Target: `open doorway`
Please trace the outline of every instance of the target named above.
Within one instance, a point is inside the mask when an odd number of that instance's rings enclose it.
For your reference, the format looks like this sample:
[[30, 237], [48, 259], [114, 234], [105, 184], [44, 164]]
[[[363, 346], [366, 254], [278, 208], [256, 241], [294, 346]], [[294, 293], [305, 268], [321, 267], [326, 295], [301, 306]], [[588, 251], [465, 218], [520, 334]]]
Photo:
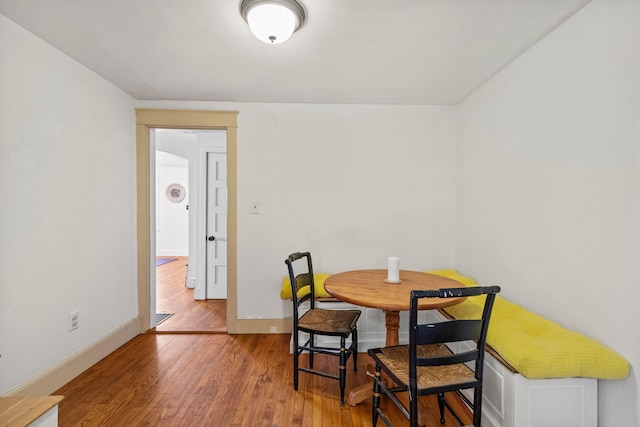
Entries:
[[[210, 223], [217, 216], [210, 214], [214, 205], [217, 212], [223, 209], [225, 226], [226, 224], [226, 130], [168, 129], [150, 129], [152, 145], [155, 149], [155, 164], [150, 197], [155, 200], [155, 248], [156, 263], [155, 286], [151, 290], [150, 300], [156, 307], [155, 332], [203, 332], [226, 333], [226, 264], [212, 269], [210, 260], [215, 259], [220, 262], [220, 252], [225, 254], [223, 261], [226, 263], [226, 227], [214, 235], [219, 238], [214, 242], [206, 242], [203, 252], [197, 235], [206, 227], [207, 240], [215, 240]], [[222, 170], [211, 169], [207, 160], [214, 151], [225, 166]], [[211, 292], [209, 283], [215, 281], [224, 286], [224, 295]], [[220, 280], [220, 267], [224, 267], [224, 280]], [[197, 214], [205, 211], [205, 222]], [[215, 184], [216, 189], [213, 193], [210, 188]], [[211, 180], [222, 175], [223, 179]], [[216, 200], [211, 203], [212, 193]]]

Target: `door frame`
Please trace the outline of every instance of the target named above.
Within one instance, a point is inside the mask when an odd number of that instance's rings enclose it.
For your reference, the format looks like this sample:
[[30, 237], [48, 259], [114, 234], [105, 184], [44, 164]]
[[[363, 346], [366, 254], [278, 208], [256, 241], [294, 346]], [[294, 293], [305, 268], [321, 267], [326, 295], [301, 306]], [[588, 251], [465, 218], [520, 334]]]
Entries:
[[227, 329], [229, 333], [236, 333], [237, 327], [237, 116], [238, 112], [229, 111], [180, 110], [136, 109], [136, 158], [137, 180], [137, 253], [138, 313], [140, 333], [148, 331], [151, 326], [151, 303], [150, 299], [152, 268], [156, 261], [151, 259], [151, 199], [150, 195], [151, 179], [150, 161], [151, 151], [150, 133], [152, 128], [185, 129], [217, 129], [226, 131], [227, 145], [227, 186], [228, 190], [227, 259], [228, 270], [227, 283]]

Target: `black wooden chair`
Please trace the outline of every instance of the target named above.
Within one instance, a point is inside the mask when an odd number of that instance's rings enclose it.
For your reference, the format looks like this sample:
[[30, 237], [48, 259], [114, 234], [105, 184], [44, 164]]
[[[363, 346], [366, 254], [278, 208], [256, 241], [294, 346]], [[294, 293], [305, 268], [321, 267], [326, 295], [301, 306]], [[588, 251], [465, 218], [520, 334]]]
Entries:
[[[430, 290], [415, 290], [411, 292], [409, 336], [409, 345], [404, 345], [372, 349], [368, 352], [375, 362], [376, 368], [373, 391], [373, 427], [377, 425], [378, 417], [382, 418], [387, 426], [391, 426], [389, 419], [380, 408], [381, 392], [390, 398], [410, 421], [410, 425], [414, 427], [418, 426], [418, 396], [437, 394], [440, 413], [441, 423], [445, 423], [444, 412], [445, 407], [450, 411], [461, 425], [463, 424], [445, 399], [445, 392], [455, 391], [473, 410], [473, 426], [481, 427], [482, 392], [484, 353], [488, 327], [495, 297], [501, 288], [497, 286], [481, 286], [476, 287]], [[485, 299], [484, 306], [481, 318], [474, 320], [449, 320], [437, 323], [428, 323], [418, 324], [418, 303], [420, 298], [450, 298], [453, 297], [472, 297]], [[405, 407], [395, 395], [400, 392], [409, 392], [409, 409]], [[473, 401], [459, 391], [464, 389], [474, 389]], [[386, 373], [387, 378], [383, 379], [380, 372]]]
[[[301, 371], [333, 379], [338, 380], [340, 385], [340, 398], [341, 406], [344, 406], [344, 394], [346, 379], [346, 364], [349, 357], [353, 355], [354, 371], [357, 371], [357, 321], [361, 313], [359, 310], [330, 310], [316, 308], [315, 286], [311, 256], [309, 252], [297, 252], [290, 255], [285, 261], [287, 267], [292, 289], [293, 313], [293, 332], [294, 389], [298, 391], [298, 372]], [[314, 352], [339, 357], [339, 373], [335, 375], [314, 369]], [[315, 346], [315, 339], [317, 335], [340, 337], [340, 347]], [[299, 355], [305, 351], [309, 353], [309, 368], [299, 366]], [[304, 343], [300, 343], [299, 332], [307, 333], [308, 337]], [[310, 292], [298, 297], [298, 291], [307, 286]], [[351, 335], [351, 344], [347, 348], [346, 341]], [[300, 307], [308, 301], [308, 311], [303, 311], [307, 306]]]

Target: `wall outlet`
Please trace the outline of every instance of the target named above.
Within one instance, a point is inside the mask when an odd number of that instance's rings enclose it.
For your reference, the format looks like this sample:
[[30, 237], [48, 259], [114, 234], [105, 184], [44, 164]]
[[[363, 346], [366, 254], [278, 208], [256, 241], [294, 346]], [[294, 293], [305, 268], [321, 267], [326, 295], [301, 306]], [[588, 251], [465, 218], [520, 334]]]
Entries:
[[277, 328], [276, 326], [271, 326], [270, 329], [270, 333], [278, 333]]
[[73, 312], [69, 313], [69, 332], [74, 331], [72, 330], [78, 329], [79, 325], [79, 314], [78, 310]]

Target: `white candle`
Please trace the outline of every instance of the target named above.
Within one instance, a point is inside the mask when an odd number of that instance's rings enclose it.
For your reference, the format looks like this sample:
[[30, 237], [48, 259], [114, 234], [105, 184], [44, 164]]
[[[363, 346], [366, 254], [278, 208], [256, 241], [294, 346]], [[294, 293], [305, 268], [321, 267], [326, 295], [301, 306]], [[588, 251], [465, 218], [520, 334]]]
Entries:
[[388, 260], [388, 276], [387, 280], [390, 282], [397, 282], [400, 280], [399, 277], [399, 258], [397, 257], [389, 257]]

